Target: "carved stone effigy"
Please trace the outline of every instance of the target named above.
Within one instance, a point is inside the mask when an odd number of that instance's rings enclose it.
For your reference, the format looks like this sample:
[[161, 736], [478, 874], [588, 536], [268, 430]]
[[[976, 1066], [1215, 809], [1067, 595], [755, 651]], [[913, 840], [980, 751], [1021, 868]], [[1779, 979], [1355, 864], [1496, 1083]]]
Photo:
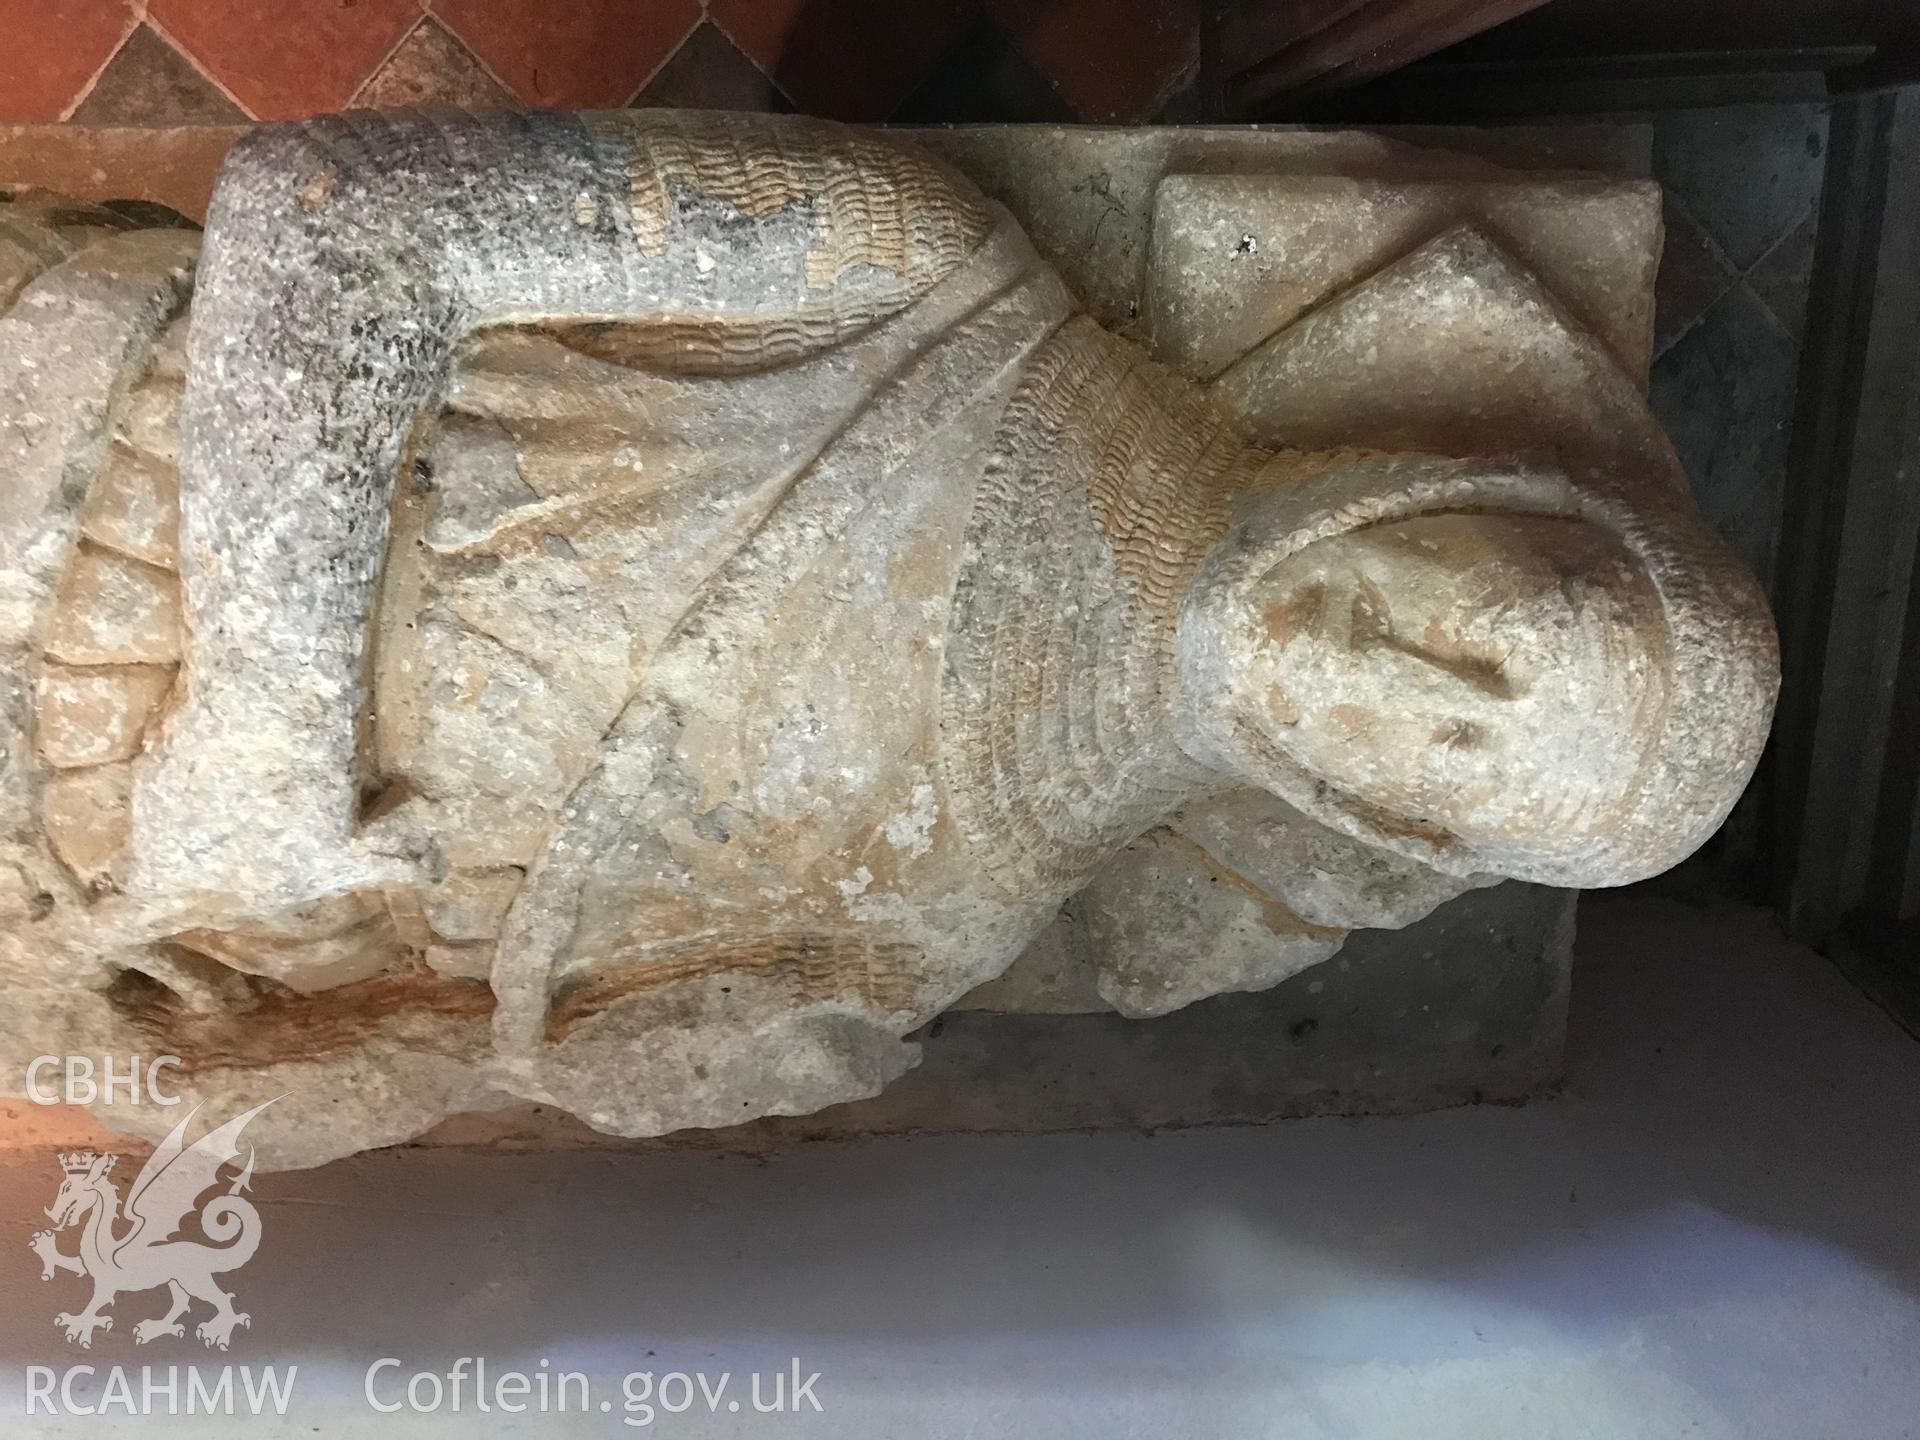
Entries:
[[[256, 129], [228, 159], [203, 236], [22, 196], [0, 210], [0, 646], [0, 1051], [180, 1054], [194, 1095], [327, 1094], [328, 1106], [276, 1105], [262, 1163], [303, 1163], [417, 1134], [448, 1114], [531, 1099], [625, 1136], [799, 1114], [878, 1092], [914, 1062], [908, 1034], [963, 998], [1064, 984], [1134, 1017], [1275, 983], [1335, 954], [1350, 929], [1406, 926], [1450, 898], [1507, 877], [1566, 887], [1621, 884], [1671, 867], [1719, 826], [1757, 762], [1778, 676], [1772, 629], [1758, 587], [1702, 522], [1640, 392], [1648, 319], [1596, 281], [1594, 216], [1658, 242], [1648, 191], [1572, 176], [1523, 188], [1489, 165], [1427, 184], [1323, 171], [1159, 174], [1137, 255], [1152, 281], [1145, 312], [1118, 318], [1098, 276], [1065, 283], [1006, 211], [948, 162], [906, 140], [796, 119], [638, 112], [466, 119], [376, 115]], [[1132, 325], [1160, 359], [1095, 319]]]

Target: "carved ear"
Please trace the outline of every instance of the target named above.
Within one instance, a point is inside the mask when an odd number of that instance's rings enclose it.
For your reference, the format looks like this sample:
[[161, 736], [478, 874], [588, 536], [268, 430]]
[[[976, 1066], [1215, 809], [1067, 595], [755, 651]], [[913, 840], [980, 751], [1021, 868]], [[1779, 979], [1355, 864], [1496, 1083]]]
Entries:
[[88, 1172], [90, 1181], [104, 1179], [111, 1170], [118, 1157], [111, 1154], [101, 1154], [96, 1156]]

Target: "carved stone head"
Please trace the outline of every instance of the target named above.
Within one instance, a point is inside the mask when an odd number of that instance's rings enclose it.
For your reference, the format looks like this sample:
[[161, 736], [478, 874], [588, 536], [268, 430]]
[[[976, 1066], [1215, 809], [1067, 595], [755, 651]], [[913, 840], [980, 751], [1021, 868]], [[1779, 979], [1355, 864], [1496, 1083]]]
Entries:
[[1177, 646], [1189, 692], [1185, 714], [1200, 747], [1304, 812], [1342, 831], [1455, 875], [1483, 871], [1565, 886], [1621, 885], [1665, 870], [1689, 854], [1723, 821], [1758, 760], [1777, 682], [1776, 645], [1757, 586], [1735, 557], [1679, 502], [1669, 475], [1567, 473], [1550, 459], [1500, 466], [1415, 456], [1373, 458], [1251, 497], [1199, 574], [1183, 609]]

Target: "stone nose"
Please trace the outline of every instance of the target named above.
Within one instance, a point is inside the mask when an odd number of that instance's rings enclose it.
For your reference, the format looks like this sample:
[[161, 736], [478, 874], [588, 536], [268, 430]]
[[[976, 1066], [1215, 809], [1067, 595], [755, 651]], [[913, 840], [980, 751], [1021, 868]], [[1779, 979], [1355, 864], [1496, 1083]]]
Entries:
[[1453, 511], [1367, 526], [1306, 544], [1257, 578], [1248, 674], [1259, 677], [1269, 738], [1293, 763], [1373, 816], [1418, 826], [1499, 858], [1509, 874], [1605, 850], [1625, 804], [1638, 791], [1667, 709], [1671, 662], [1667, 622], [1650, 576], [1620, 538], [1598, 525], [1561, 516]]

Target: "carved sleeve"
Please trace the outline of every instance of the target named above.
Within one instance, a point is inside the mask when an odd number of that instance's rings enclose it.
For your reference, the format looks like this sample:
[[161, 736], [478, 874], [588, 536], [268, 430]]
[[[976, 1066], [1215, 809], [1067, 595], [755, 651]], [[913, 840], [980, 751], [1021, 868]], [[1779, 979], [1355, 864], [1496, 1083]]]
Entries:
[[[254, 131], [234, 149], [213, 200], [201, 269], [182, 422], [182, 563], [189, 635], [187, 697], [135, 802], [141, 828], [166, 844], [145, 863], [151, 885], [293, 893], [338, 887], [324, 866], [353, 831], [354, 728], [369, 613], [384, 548], [392, 480], [415, 421], [442, 382], [458, 338], [481, 326], [562, 319], [642, 322], [642, 358], [667, 368], [718, 374], [772, 365], [831, 345], [906, 307], [966, 260], [994, 226], [992, 207], [964, 181], [920, 153], [818, 122], [762, 117], [633, 113], [446, 118], [414, 114], [333, 117]], [[260, 833], [282, 836], [272, 857], [256, 848]]]

